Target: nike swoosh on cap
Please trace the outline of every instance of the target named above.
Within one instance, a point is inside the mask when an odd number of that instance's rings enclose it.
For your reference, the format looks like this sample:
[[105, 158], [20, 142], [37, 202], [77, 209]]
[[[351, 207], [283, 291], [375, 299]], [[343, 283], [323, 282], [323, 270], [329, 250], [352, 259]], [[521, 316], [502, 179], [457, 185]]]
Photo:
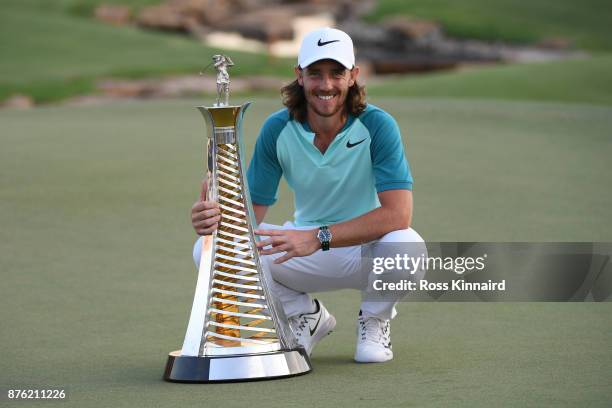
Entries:
[[324, 46], [331, 43], [335, 42], [339, 42], [341, 40], [336, 40], [324, 41], [323, 43], [321, 39], [319, 39], [317, 45], [320, 46]]

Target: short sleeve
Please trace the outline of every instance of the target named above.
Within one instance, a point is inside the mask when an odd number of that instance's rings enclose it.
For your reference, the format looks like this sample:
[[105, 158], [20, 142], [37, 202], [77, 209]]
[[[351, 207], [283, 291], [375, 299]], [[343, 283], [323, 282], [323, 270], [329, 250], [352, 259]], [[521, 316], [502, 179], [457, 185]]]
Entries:
[[399, 189], [412, 190], [413, 180], [408, 162], [405, 157], [401, 135], [398, 124], [392, 116], [380, 109], [375, 107], [369, 106], [370, 108], [363, 115], [362, 121], [370, 131], [371, 140], [370, 151], [377, 192], [382, 192], [388, 190]]
[[276, 142], [280, 133], [286, 124], [281, 114], [282, 111], [269, 117], [264, 124], [261, 129], [256, 142], [253, 155], [247, 171], [247, 178], [251, 199], [254, 204], [270, 206], [276, 202], [279, 182], [282, 175], [282, 169], [279, 163], [276, 151]]

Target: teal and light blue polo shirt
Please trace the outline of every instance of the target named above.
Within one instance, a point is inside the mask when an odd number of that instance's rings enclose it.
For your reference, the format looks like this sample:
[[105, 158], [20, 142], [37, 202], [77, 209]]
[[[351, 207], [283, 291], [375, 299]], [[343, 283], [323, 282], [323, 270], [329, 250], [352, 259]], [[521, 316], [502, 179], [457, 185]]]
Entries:
[[314, 144], [315, 135], [307, 124], [292, 120], [286, 108], [273, 114], [265, 121], [257, 140], [253, 156], [248, 169], [247, 176], [252, 203], [269, 206], [276, 202], [280, 178], [284, 175], [295, 196], [294, 225], [299, 226], [315, 226], [336, 224], [359, 216], [380, 206], [377, 193], [395, 189], [411, 190], [413, 181], [408, 163], [405, 157], [399, 128], [393, 117], [378, 107], [368, 104], [366, 109], [358, 117], [350, 116], [345, 124], [323, 155]]

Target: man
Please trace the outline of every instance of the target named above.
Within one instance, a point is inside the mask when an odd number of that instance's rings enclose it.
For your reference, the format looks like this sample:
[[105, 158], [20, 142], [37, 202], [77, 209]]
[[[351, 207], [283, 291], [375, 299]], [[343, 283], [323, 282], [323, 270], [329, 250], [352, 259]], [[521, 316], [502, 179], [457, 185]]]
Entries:
[[[303, 40], [295, 70], [296, 80], [282, 89], [283, 101], [287, 108], [273, 114], [265, 121], [258, 138], [247, 176], [254, 211], [259, 228], [255, 233], [263, 237], [258, 245], [265, 271], [274, 278], [273, 292], [280, 300], [297, 338], [309, 354], [320, 340], [334, 329], [336, 321], [319, 300], [309, 298], [311, 292], [352, 288], [362, 290], [363, 300], [358, 317], [357, 345], [354, 359], [358, 362], [382, 362], [393, 358], [390, 339], [390, 321], [394, 316], [396, 299], [372, 300], [372, 276], [360, 268], [361, 252], [366, 251], [379, 257], [385, 250], [385, 243], [416, 242], [422, 245], [410, 246], [417, 257], [425, 251], [422, 238], [410, 227], [412, 215], [412, 178], [404, 154], [398, 126], [391, 116], [375, 106], [365, 104], [365, 90], [357, 83], [359, 68], [355, 63], [352, 40], [346, 33], [336, 29], [324, 28], [310, 33]], [[262, 223], [269, 206], [275, 203], [279, 180], [283, 174], [295, 195], [295, 220], [280, 227]], [[192, 207], [192, 224], [199, 235], [212, 234], [221, 219], [218, 205], [203, 198]], [[194, 248], [194, 258], [198, 263], [201, 244], [198, 240]]]

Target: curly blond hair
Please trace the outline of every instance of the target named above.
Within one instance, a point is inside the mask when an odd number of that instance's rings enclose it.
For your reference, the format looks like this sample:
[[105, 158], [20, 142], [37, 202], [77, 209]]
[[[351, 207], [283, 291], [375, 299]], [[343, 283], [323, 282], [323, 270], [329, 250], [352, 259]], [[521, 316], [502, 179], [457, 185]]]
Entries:
[[[291, 117], [295, 120], [302, 122], [306, 121], [307, 104], [303, 88], [296, 79], [289, 84], [281, 88], [282, 103], [288, 108]], [[349, 88], [345, 104], [346, 110], [350, 115], [357, 116], [361, 114], [365, 109], [367, 105], [365, 87], [360, 85], [356, 82]]]

